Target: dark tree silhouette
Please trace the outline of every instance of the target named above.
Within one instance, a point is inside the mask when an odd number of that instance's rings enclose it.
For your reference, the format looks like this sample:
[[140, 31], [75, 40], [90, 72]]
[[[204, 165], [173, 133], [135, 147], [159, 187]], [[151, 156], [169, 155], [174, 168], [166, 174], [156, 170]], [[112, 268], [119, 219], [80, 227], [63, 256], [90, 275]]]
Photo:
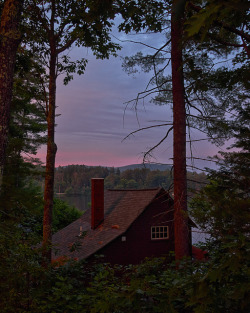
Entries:
[[7, 146], [11, 107], [12, 91], [13, 82], [14, 68], [16, 57], [16, 53], [19, 45], [21, 41], [21, 34], [19, 30], [19, 27], [21, 19], [21, 14], [23, 6], [23, 0], [5, 0], [3, 6], [1, 14], [0, 35], [0, 189], [1, 187], [2, 177], [5, 160], [6, 146]]

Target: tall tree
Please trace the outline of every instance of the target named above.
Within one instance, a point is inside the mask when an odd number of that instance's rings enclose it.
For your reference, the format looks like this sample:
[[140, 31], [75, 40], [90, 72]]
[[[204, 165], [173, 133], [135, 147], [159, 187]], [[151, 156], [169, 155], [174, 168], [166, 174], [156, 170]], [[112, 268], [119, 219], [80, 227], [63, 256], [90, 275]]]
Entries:
[[41, 236], [39, 236], [33, 231], [37, 219], [43, 205], [43, 199], [41, 190], [34, 182], [36, 177], [40, 177], [41, 173], [35, 164], [39, 164], [34, 156], [40, 145], [45, 142], [44, 134], [46, 130], [46, 121], [42, 106], [39, 104], [43, 102], [43, 94], [37, 74], [35, 70], [36, 66], [32, 58], [25, 49], [19, 48], [16, 58], [14, 74], [13, 93], [11, 108], [10, 125], [8, 135], [8, 145], [6, 151], [6, 159], [3, 176], [2, 188], [2, 192], [0, 196], [0, 251], [1, 255], [0, 268], [0, 291], [1, 297], [0, 312], [13, 312], [18, 310], [18, 303], [22, 303], [22, 310], [28, 310], [31, 298], [29, 293], [32, 289], [29, 278], [30, 273], [32, 272], [32, 280], [41, 270], [37, 260], [40, 258], [39, 251], [33, 247], [41, 242]]
[[181, 259], [185, 256], [189, 256], [191, 252], [190, 249], [188, 220], [187, 205], [187, 180], [186, 157], [186, 118], [185, 97], [183, 68], [183, 60], [182, 53], [183, 49], [182, 45], [183, 41], [183, 29], [185, 5], [186, 1], [182, 0], [175, 0], [172, 5], [171, 22], [171, 53], [172, 75], [173, 114], [173, 157], [174, 179], [174, 217], [175, 221], [174, 225], [175, 229], [175, 257], [177, 260]]
[[[90, 47], [96, 56], [100, 58], [104, 58], [108, 57], [110, 53], [114, 54], [118, 46], [111, 42], [109, 35], [112, 25], [111, 21], [115, 15], [113, 0], [101, 1], [65, 0], [61, 1], [55, 0], [50, 1], [33, 1], [31, 5], [30, 9], [33, 14], [29, 22], [30, 31], [33, 35], [32, 40], [30, 44], [34, 52], [40, 56], [40, 60], [48, 66], [48, 74], [40, 78], [45, 82], [44, 89], [47, 95], [46, 114], [48, 127], [47, 148], [44, 200], [45, 204], [44, 208], [43, 237], [44, 262], [47, 263], [51, 261], [51, 224], [53, 204], [54, 184], [54, 174], [55, 160], [57, 148], [54, 136], [55, 130], [56, 90], [56, 80], [59, 74], [66, 73], [65, 84], [72, 79], [72, 73], [84, 74], [87, 61], [85, 58], [75, 62], [70, 61], [67, 51], [73, 46], [77, 46]], [[48, 86], [45, 85], [48, 81]]]
[[4, 0], [3, 7], [1, 13], [0, 36], [0, 189], [1, 187], [3, 170], [5, 161], [5, 156], [8, 137], [9, 124], [10, 118], [10, 111], [12, 95], [13, 78], [15, 61], [16, 57], [16, 53], [19, 45], [21, 41], [21, 34], [19, 29], [21, 18], [21, 14], [23, 7], [23, 0]]
[[[135, 72], [138, 65], [146, 72], [153, 70], [154, 75], [144, 91], [139, 93], [135, 101], [137, 105], [139, 100], [155, 94], [154, 100], [156, 104], [168, 104], [173, 105], [173, 128], [170, 122], [163, 123], [157, 126], [168, 127], [167, 133], [155, 146], [145, 153], [144, 157], [150, 156], [151, 152], [167, 139], [172, 127], [174, 131], [174, 183], [176, 222], [176, 243], [177, 259], [184, 255], [188, 255], [187, 251], [182, 242], [187, 241], [186, 186], [186, 143], [192, 141], [189, 128], [192, 127], [206, 133], [212, 142], [220, 143], [232, 135], [227, 118], [231, 118], [235, 107], [239, 106], [242, 100], [246, 101], [248, 92], [246, 82], [248, 61], [246, 59], [247, 51], [245, 43], [249, 41], [246, 31], [248, 26], [246, 5], [237, 10], [234, 0], [227, 2], [222, 1], [218, 6], [217, 1], [197, 1], [193, 2], [180, 0], [176, 1], [154, 1], [149, 4], [141, 1], [129, 1], [123, 1], [125, 8], [123, 14], [125, 22], [119, 27], [127, 32], [133, 30], [137, 32], [142, 30], [163, 32], [166, 38], [164, 44], [158, 47], [146, 45], [153, 50], [152, 54], [143, 55], [140, 51], [134, 57], [125, 57], [124, 68], [131, 72]], [[229, 60], [228, 56], [235, 49], [240, 49], [233, 60]], [[170, 62], [172, 67], [171, 75], [163, 73], [168, 69]], [[187, 37], [185, 31], [191, 32], [191, 36]], [[168, 49], [171, 42], [171, 55]], [[228, 67], [223, 64], [232, 63]], [[189, 139], [186, 138], [186, 129]], [[183, 251], [180, 253], [178, 246]], [[204, 28], [206, 33], [204, 38], [204, 34]]]
[[[169, 131], [173, 129], [174, 134], [173, 138], [174, 154], [173, 160], [174, 176], [174, 202], [175, 234], [175, 256], [177, 261], [185, 256], [190, 256], [191, 250], [188, 222], [187, 203], [187, 186], [186, 153], [186, 119], [185, 96], [183, 69], [183, 59], [182, 55], [183, 47], [183, 29], [185, 5], [186, 1], [181, 0], [177, 0], [170, 4], [166, 5], [168, 10], [167, 17], [164, 23], [167, 24], [171, 21], [170, 29], [170, 40], [165, 44], [154, 54], [153, 58], [160, 57], [160, 52], [171, 43], [171, 55], [172, 77], [171, 75], [172, 87], [171, 96], [173, 104], [173, 125], [169, 130], [165, 138], [168, 136]], [[145, 27], [151, 30], [162, 29], [163, 21], [149, 19], [142, 17], [145, 11], [144, 5], [139, 0], [136, 7], [132, 2], [132, 8], [137, 9], [138, 15], [144, 20], [138, 24], [125, 14], [125, 19], [130, 20], [129, 24], [124, 23], [121, 28], [130, 30], [133, 29], [137, 31]], [[159, 2], [154, 2], [152, 7], [161, 14], [165, 6], [159, 6]], [[154, 66], [154, 62], [149, 61], [149, 65], [141, 59], [142, 64], [147, 70], [152, 66]], [[164, 88], [156, 74], [154, 80], [161, 90]]]
[[[9, 143], [6, 152], [7, 156], [3, 176], [1, 200], [1, 210], [6, 211], [15, 212], [19, 206], [24, 206], [23, 201], [25, 197], [25, 189], [28, 181], [27, 177], [37, 174], [35, 168], [35, 164], [39, 164], [39, 160], [34, 157], [39, 147], [47, 141], [44, 135], [46, 128], [46, 120], [42, 105], [44, 101], [43, 94], [37, 74], [35, 69], [37, 65], [29, 54], [25, 49], [18, 49], [22, 50], [17, 53], [15, 68], [13, 88], [13, 94], [11, 108], [11, 113], [9, 135], [8, 139]], [[28, 202], [33, 197], [26, 196]]]

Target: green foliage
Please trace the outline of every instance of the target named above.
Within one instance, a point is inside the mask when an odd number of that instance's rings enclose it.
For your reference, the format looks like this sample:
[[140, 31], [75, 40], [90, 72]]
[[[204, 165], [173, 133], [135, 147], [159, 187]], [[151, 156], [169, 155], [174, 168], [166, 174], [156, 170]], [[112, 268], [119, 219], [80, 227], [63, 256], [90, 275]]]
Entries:
[[250, 147], [248, 137], [250, 131], [249, 127], [250, 115], [249, 106], [243, 104], [241, 107], [236, 107], [235, 114], [235, 120], [232, 128], [236, 140], [232, 147], [238, 147], [238, 152], [234, 151], [221, 153], [223, 159], [219, 159], [220, 168], [216, 171], [210, 171], [209, 176], [210, 182], [191, 203], [192, 210], [191, 213], [201, 228], [210, 234], [210, 239], [206, 248], [209, 252], [209, 260], [206, 274], [203, 279], [197, 285], [202, 291], [193, 299], [193, 303], [207, 299], [211, 302], [206, 304], [214, 309], [219, 308], [219, 310], [226, 308], [227, 312], [246, 312], [249, 305], [249, 271], [250, 259], [249, 255], [250, 245], [249, 237], [250, 205], [249, 189], [250, 181], [250, 160], [249, 156]]
[[70, 224], [72, 222], [79, 218], [82, 214], [84, 212], [79, 211], [79, 210], [72, 206], [70, 206], [65, 202], [59, 199], [55, 198], [54, 201], [54, 205], [52, 223], [52, 229], [54, 233]]
[[[38, 58], [42, 64], [49, 66], [49, 57], [52, 51], [60, 56], [57, 63], [57, 75], [64, 74], [64, 83], [67, 84], [73, 79], [73, 74], [76, 73], [80, 75], [84, 74], [87, 63], [87, 59], [83, 58], [76, 60], [72, 60], [66, 51], [74, 45], [78, 47], [89, 47], [97, 58], [108, 58], [110, 54], [116, 55], [116, 51], [120, 49], [119, 45], [112, 42], [109, 33], [113, 25], [113, 20], [117, 11], [112, 1], [88, 1], [86, 2], [74, 0], [68, 1], [65, 0], [61, 1], [44, 1], [28, 2], [27, 6], [26, 17], [23, 27], [25, 34], [24, 41]], [[50, 38], [51, 14], [52, 10], [54, 20], [53, 31], [53, 35], [55, 35], [54, 42], [56, 46], [56, 50], [51, 49], [50, 43], [51, 37]], [[48, 76], [45, 72], [41, 77], [46, 83], [48, 79]]]
[[209, 28], [211, 28], [212, 24], [221, 21], [228, 23], [228, 25], [232, 24], [234, 26], [238, 26], [246, 11], [249, 7], [247, 1], [243, 0], [232, 0], [222, 1], [211, 0], [207, 1], [197, 1], [200, 6], [198, 12], [192, 16], [186, 22], [186, 27], [185, 29], [190, 37], [202, 31], [204, 37]]
[[238, 151], [225, 152], [221, 153], [222, 158], [217, 157], [220, 167], [217, 171], [210, 170], [208, 178], [210, 182], [201, 192], [191, 204], [193, 208], [192, 213], [198, 224], [209, 233], [213, 238], [223, 240], [224, 236], [229, 235], [238, 236], [242, 235], [247, 236], [250, 230], [249, 228], [250, 212], [249, 214], [250, 200], [249, 186], [250, 184], [250, 145], [249, 138], [250, 130], [249, 126], [250, 116], [250, 110], [248, 105], [243, 105], [235, 108], [235, 119], [233, 122], [232, 130], [236, 139], [231, 148], [237, 147]]
[[30, 154], [36, 154], [37, 150], [45, 140], [44, 133], [46, 126], [46, 121], [44, 113], [39, 104], [43, 97], [40, 88], [37, 76], [34, 74], [33, 67], [37, 66], [31, 55], [24, 49], [17, 54], [17, 61], [15, 65], [15, 69], [12, 104], [10, 127], [9, 134], [9, 142], [7, 152], [6, 165], [4, 171], [0, 199], [0, 207], [4, 218], [4, 215], [8, 216], [15, 221], [15, 225], [22, 224], [23, 221], [28, 219], [32, 220], [37, 213], [38, 209], [42, 202], [42, 198], [40, 190], [31, 180], [41, 175], [40, 171], [35, 165], [40, 163], [37, 159], [31, 157]]
[[82, 262], [69, 262], [62, 266], [50, 270], [47, 282], [42, 288], [47, 287], [43, 292], [38, 292], [33, 300], [33, 312], [65, 312], [119, 313], [126, 312], [136, 313], [157, 312], [189, 313], [224, 312], [247, 312], [249, 302], [248, 295], [247, 268], [246, 263], [245, 246], [242, 245], [242, 253], [233, 255], [226, 252], [221, 263], [219, 257], [219, 250], [215, 251], [207, 262], [194, 262], [190, 260], [183, 260], [176, 268], [176, 263], [171, 263], [169, 259], [162, 258], [158, 259], [148, 259], [140, 265], [120, 266], [111, 266], [107, 264]]
[[[206, 263], [202, 262], [195, 263], [190, 260], [181, 261], [176, 269], [176, 263], [170, 263], [168, 259], [149, 259], [139, 265], [121, 266], [111, 266], [107, 264], [69, 261], [63, 266], [48, 268], [46, 273], [38, 272], [32, 276], [32, 284], [30, 284], [29, 295], [25, 298], [25, 290], [20, 288], [20, 295], [15, 300], [15, 311], [10, 306], [13, 302], [5, 301], [6, 309], [2, 312], [28, 312], [58, 313], [83, 312], [122, 313], [171, 312], [175, 313], [208, 312], [247, 312], [249, 303], [249, 288], [247, 277], [246, 250], [243, 244], [241, 254], [229, 254], [224, 250], [223, 263], [219, 258], [220, 252], [211, 247], [214, 252]], [[42, 280], [38, 284], [38, 278]], [[27, 276], [23, 276], [24, 281]]]
[[[73, 206], [71, 206], [62, 200], [60, 199], [54, 198], [54, 206], [52, 218], [52, 232], [55, 233], [61, 229], [65, 227], [80, 217], [84, 213], [77, 209]], [[40, 201], [40, 203], [36, 205], [36, 213], [26, 218], [22, 224], [34, 234], [37, 234], [41, 241], [43, 229], [43, 201]]]
[[34, 238], [27, 238], [27, 234], [24, 234], [22, 229], [12, 222], [4, 220], [6, 221], [0, 223], [0, 251], [1, 255], [0, 266], [0, 294], [1, 298], [0, 305], [0, 311], [5, 313], [18, 312], [28, 312], [29, 304], [32, 300], [32, 291], [35, 287], [34, 280], [38, 283], [41, 276], [42, 270], [39, 264], [40, 257], [38, 252], [31, 245], [35, 243]]
[[118, 0], [117, 3], [119, 8], [119, 12], [122, 16], [124, 20], [122, 22], [119, 26], [119, 30], [128, 33], [134, 30], [134, 31], [138, 32], [142, 30], [149, 29], [154, 32], [161, 31], [164, 26], [162, 23], [162, 14], [164, 13], [164, 9], [169, 6], [168, 2], [163, 1], [159, 1], [153, 0], [149, 1], [137, 0], [139, 1], [127, 0]]

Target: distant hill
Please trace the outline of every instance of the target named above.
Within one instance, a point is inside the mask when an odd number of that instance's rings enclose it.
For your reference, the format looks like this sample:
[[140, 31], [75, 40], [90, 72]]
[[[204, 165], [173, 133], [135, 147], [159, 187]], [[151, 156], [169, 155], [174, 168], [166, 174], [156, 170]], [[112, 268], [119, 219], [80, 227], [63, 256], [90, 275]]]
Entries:
[[118, 167], [121, 172], [122, 172], [129, 169], [131, 170], [138, 169], [147, 168], [153, 171], [154, 170], [164, 171], [167, 170], [171, 170], [171, 166], [170, 165], [158, 164], [153, 164], [147, 163], [145, 164], [133, 164], [120, 167]]
[[[160, 171], [171, 170], [171, 165], [161, 164], [146, 163], [144, 164], [133, 164], [119, 167], [115, 167], [113, 168], [118, 169], [122, 172], [123, 172], [126, 170], [142, 169], [145, 168], [152, 170], [158, 170]], [[82, 164], [80, 165], [72, 165], [60, 166], [60, 168], [66, 168], [70, 166], [84, 166], [88, 168], [98, 168], [98, 167], [111, 169], [112, 167], [105, 166], [101, 165], [97, 166], [91, 166]]]

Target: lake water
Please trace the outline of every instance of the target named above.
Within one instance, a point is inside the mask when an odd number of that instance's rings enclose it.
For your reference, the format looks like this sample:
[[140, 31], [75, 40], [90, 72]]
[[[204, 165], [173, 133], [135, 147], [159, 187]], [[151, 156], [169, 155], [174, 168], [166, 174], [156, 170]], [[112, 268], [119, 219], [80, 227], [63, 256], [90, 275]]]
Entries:
[[56, 197], [66, 202], [70, 205], [74, 206], [75, 207], [81, 211], [84, 211], [88, 209], [90, 204], [91, 198], [84, 195], [72, 195], [60, 194], [56, 194]]

